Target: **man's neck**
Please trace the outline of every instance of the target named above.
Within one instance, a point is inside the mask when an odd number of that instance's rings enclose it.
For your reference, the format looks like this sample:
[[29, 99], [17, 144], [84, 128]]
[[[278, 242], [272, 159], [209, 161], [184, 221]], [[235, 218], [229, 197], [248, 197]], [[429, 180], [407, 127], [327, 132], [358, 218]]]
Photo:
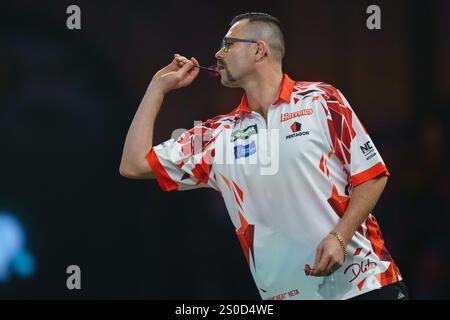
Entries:
[[247, 84], [244, 89], [247, 97], [248, 107], [251, 111], [255, 111], [260, 113], [266, 118], [269, 106], [278, 98], [281, 89], [283, 78], [283, 74], [280, 68], [276, 70], [271, 70], [258, 77], [252, 81]]

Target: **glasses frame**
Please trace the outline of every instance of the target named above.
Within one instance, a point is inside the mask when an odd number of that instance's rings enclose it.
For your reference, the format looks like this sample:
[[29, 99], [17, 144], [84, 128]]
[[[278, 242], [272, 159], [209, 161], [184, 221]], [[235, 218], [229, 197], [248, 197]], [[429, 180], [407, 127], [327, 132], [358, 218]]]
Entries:
[[259, 41], [252, 39], [245, 39], [229, 37], [224, 37], [222, 40], [220, 50], [223, 50], [225, 53], [229, 51], [230, 47], [233, 43], [239, 42], [250, 43], [256, 43]]

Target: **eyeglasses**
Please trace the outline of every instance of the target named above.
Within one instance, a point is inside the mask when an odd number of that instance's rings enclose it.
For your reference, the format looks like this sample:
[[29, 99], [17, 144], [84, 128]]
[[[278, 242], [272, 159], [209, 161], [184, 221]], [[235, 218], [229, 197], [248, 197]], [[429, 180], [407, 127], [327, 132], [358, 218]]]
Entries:
[[255, 43], [257, 43], [257, 40], [247, 39], [243, 39], [228, 37], [224, 37], [222, 40], [220, 50], [223, 50], [224, 52], [228, 52], [230, 48], [231, 45], [236, 42]]

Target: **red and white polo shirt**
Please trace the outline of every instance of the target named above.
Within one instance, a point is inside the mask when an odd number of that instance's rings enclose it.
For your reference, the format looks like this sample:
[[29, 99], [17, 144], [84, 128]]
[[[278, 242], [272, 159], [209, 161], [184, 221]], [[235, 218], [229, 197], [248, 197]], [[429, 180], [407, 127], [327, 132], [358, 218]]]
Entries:
[[146, 157], [156, 176], [159, 184], [163, 190], [186, 190], [203, 187], [213, 188], [221, 193], [262, 299], [347, 299], [396, 282], [402, 279], [397, 267], [386, 248], [376, 218], [371, 214], [356, 232], [348, 246], [349, 255], [341, 268], [329, 277], [314, 277], [306, 275], [305, 269], [307, 265], [313, 265], [317, 246], [337, 224], [345, 212], [354, 187], [379, 175], [390, 175], [379, 153], [364, 127], [343, 95], [331, 85], [319, 82], [295, 82], [285, 75], [279, 97], [268, 109], [267, 122], [259, 113], [249, 110], [245, 95], [237, 108], [230, 113], [206, 121], [187, 131], [176, 140], [171, 139], [152, 148]]

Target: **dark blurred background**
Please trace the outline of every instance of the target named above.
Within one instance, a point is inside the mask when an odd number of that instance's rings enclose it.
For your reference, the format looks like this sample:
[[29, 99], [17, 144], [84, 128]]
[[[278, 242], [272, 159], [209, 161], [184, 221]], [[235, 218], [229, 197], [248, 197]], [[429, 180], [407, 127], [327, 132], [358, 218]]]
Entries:
[[[215, 63], [214, 55], [233, 15], [250, 11], [268, 12], [284, 23], [287, 51], [283, 70], [296, 80], [329, 82], [342, 91], [365, 125], [386, 163], [392, 175], [374, 213], [379, 222], [389, 250], [402, 272], [413, 299], [441, 299], [450, 297], [450, 205], [449, 142], [450, 72], [450, 1], [255, 1], [195, 2], [167, 0], [163, 2], [147, 1], [16, 1], [1, 5], [0, 39], [0, 298], [39, 298], [255, 299], [259, 297], [235, 232], [219, 194], [212, 190], [164, 193], [154, 181], [135, 181], [122, 178], [118, 171], [124, 139], [138, 105], [154, 73], [170, 62], [174, 52], [196, 57], [203, 66]], [[170, 93], [156, 122], [154, 144], [167, 140], [175, 128], [192, 128], [194, 120], [203, 120], [230, 111], [239, 104], [242, 91], [222, 87], [219, 81], [201, 73], [192, 86]], [[67, 290], [65, 269], [70, 265], [80, 265], [82, 290]], [[66, 9], [71, 3], [81, 7], [81, 30], [68, 30]], [[368, 30], [366, 9], [371, 3], [381, 7], [381, 30]]]

